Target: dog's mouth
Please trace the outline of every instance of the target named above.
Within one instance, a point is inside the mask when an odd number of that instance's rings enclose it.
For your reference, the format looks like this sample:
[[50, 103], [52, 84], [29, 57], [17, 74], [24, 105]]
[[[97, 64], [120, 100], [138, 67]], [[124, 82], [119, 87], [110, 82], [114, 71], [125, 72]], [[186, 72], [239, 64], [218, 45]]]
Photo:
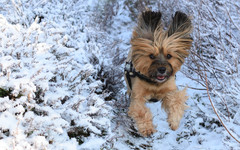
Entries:
[[166, 75], [157, 75], [156, 77], [157, 81], [161, 83], [167, 80], [168, 76]]
[[165, 76], [157, 76], [157, 79], [160, 80], [160, 81], [165, 79], [167, 77]]
[[166, 72], [162, 74], [163, 73], [154, 72], [156, 73], [151, 74], [153, 75], [148, 76], [153, 80], [158, 83], [162, 83], [167, 81], [169, 78], [170, 76], [171, 78], [172, 73]]

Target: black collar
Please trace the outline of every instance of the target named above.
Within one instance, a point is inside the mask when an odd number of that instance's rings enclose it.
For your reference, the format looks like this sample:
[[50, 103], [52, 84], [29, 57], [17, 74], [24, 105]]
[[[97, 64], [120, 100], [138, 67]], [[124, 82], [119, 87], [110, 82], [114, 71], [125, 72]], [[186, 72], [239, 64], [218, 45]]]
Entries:
[[124, 71], [126, 75], [127, 81], [130, 88], [131, 90], [132, 88], [131, 77], [136, 77], [136, 76], [140, 79], [151, 84], [157, 84], [157, 82], [144, 75], [139, 72], [136, 72], [134, 67], [133, 66], [132, 62], [130, 61], [128, 62], [126, 62], [125, 65]]

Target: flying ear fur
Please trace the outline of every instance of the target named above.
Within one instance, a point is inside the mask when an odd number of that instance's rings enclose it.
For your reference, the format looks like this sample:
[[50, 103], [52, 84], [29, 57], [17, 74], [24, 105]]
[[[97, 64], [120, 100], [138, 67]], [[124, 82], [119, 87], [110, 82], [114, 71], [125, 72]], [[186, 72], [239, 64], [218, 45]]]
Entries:
[[155, 29], [160, 25], [161, 21], [161, 12], [156, 12], [149, 10], [147, 10], [140, 15], [138, 19], [138, 24], [133, 33], [133, 39], [138, 38], [143, 38], [148, 39], [153, 41], [154, 37], [153, 36]]
[[174, 51], [178, 56], [180, 61], [183, 62], [186, 57], [188, 56], [189, 52], [187, 51], [192, 45], [192, 41], [193, 41], [190, 35], [190, 34], [192, 31], [192, 26], [191, 21], [186, 14], [185, 14], [181, 12], [177, 11], [174, 16], [173, 19], [173, 20], [167, 32], [167, 35], [165, 43], [166, 44], [166, 48], [174, 50]]
[[178, 35], [181, 37], [190, 38], [190, 34], [192, 29], [192, 26], [191, 21], [186, 14], [179, 11], [177, 11], [174, 16], [173, 19], [173, 20], [168, 30], [168, 37], [169, 37], [175, 34], [176, 33], [182, 32], [180, 33], [183, 33]]

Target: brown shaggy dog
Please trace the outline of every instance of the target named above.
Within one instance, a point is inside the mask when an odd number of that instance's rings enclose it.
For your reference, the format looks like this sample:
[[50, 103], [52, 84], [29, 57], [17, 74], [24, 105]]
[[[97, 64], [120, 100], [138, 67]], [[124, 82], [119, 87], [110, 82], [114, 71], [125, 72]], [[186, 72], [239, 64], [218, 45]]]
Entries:
[[141, 14], [138, 19], [138, 24], [133, 32], [131, 42], [132, 47], [127, 59], [125, 71], [125, 77], [128, 87], [128, 94], [130, 95], [131, 101], [128, 114], [133, 118], [141, 135], [148, 136], [156, 131], [152, 121], [152, 115], [149, 109], [144, 104], [150, 100], [162, 100], [162, 106], [168, 115], [168, 122], [171, 129], [175, 131], [178, 127], [181, 119], [187, 106], [184, 104], [188, 98], [186, 95], [186, 88], [180, 92], [176, 86], [175, 79], [175, 75], [178, 70], [180, 70], [181, 66], [184, 62], [184, 60], [189, 54], [188, 50], [192, 44], [192, 39], [190, 36], [192, 29], [191, 21], [186, 14], [180, 12], [176, 12], [173, 18], [172, 22], [167, 30], [163, 30], [163, 27], [161, 23], [161, 12], [155, 12], [148, 10]]

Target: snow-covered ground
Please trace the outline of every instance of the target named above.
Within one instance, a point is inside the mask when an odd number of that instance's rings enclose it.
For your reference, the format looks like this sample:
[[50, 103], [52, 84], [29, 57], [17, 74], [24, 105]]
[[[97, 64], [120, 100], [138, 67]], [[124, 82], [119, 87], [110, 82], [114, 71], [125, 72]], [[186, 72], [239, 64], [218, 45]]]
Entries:
[[[199, 24], [199, 9], [209, 15], [215, 15], [216, 21], [225, 21], [220, 12], [213, 12], [220, 8], [232, 8], [233, 13], [229, 14], [235, 24], [228, 30], [235, 31], [232, 35], [238, 35], [240, 26], [239, 17], [239, 11], [235, 12], [240, 6], [240, 2], [222, 0], [217, 2], [213, 1], [206, 1], [182, 0], [177, 2], [173, 0], [160, 2], [149, 1], [125, 0], [118, 1], [114, 0], [87, 1], [81, 0], [50, 0], [25, 0], [17, 1], [0, 0], [0, 113], [0, 149], [6, 150], [59, 149], [67, 150], [82, 149], [157, 149], [207, 149], [211, 150], [240, 149], [240, 144], [233, 139], [222, 126], [211, 106], [205, 90], [198, 90], [188, 89], [189, 99], [187, 103], [190, 107], [186, 112], [177, 131], [170, 130], [166, 118], [166, 114], [161, 108], [161, 103], [146, 104], [152, 111], [158, 132], [147, 138], [140, 137], [134, 129], [131, 119], [127, 117], [127, 107], [129, 103], [126, 93], [126, 88], [123, 79], [123, 63], [130, 47], [129, 41], [131, 37], [131, 32], [136, 22], [136, 17], [143, 7], [140, 3], [153, 9], [163, 11], [163, 22], [168, 22], [176, 9], [185, 12], [193, 16], [193, 25], [199, 30], [194, 30], [193, 38], [197, 39], [197, 35], [201, 35], [203, 46], [207, 45], [204, 37], [217, 41], [214, 36], [204, 33], [214, 27], [210, 18], [209, 23]], [[223, 120], [236, 139], [240, 139], [240, 113], [239, 100], [235, 94], [230, 102], [230, 117]], [[177, 75], [177, 83], [181, 89], [186, 86], [204, 89], [202, 85], [184, 76], [188, 70], [187, 65]], [[237, 74], [235, 87], [231, 85], [235, 93], [239, 88], [240, 78]], [[220, 111], [225, 110], [224, 106], [218, 104]], [[223, 24], [219, 31], [225, 30]], [[235, 47], [239, 46], [237, 42], [233, 42]], [[227, 113], [223, 112], [220, 116], [224, 117]], [[188, 73], [193, 76], [197, 78], [196, 74]], [[195, 51], [196, 43], [191, 51]], [[235, 66], [239, 67], [239, 59]], [[240, 56], [238, 52], [234, 58]]]

